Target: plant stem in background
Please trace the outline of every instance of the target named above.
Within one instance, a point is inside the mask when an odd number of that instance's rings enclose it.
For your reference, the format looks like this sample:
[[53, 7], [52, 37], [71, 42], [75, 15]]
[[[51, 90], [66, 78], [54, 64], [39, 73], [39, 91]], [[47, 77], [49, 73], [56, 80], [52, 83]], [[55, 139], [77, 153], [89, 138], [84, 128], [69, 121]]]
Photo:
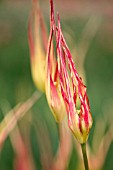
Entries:
[[54, 160], [52, 163], [52, 167], [51, 170], [66, 170], [68, 166], [70, 160], [70, 156], [72, 151], [72, 146], [71, 135], [67, 125], [67, 121], [65, 120], [63, 121], [61, 122], [63, 123], [59, 123], [57, 127], [58, 127], [59, 143], [58, 149]]
[[83, 157], [84, 162], [85, 170], [89, 170], [88, 161], [86, 150], [86, 143], [82, 144], [81, 145]]
[[23, 103], [21, 104], [19, 104], [13, 108], [13, 109], [8, 112], [10, 113], [7, 113], [3, 120], [0, 123], [0, 148], [1, 146], [7, 137], [16, 125], [18, 120], [19, 121], [25, 114], [25, 113], [29, 111], [36, 102], [41, 96], [43, 94], [36, 92], [38, 91], [34, 92], [30, 98]]

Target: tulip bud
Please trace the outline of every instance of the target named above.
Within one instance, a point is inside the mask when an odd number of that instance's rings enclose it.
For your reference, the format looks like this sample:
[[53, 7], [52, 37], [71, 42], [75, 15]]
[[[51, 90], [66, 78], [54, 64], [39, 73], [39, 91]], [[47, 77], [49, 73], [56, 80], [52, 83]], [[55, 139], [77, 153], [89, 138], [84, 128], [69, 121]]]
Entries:
[[32, 14], [29, 20], [28, 31], [28, 37], [30, 50], [31, 60], [31, 70], [33, 79], [35, 84], [38, 89], [44, 92], [45, 90], [45, 67], [46, 59], [47, 41], [47, 36], [44, 21], [41, 12], [39, 8], [39, 6], [37, 6], [37, 1], [35, 0], [33, 0], [33, 9]]
[[[79, 76], [76, 69], [70, 52], [62, 33], [60, 25], [60, 20], [58, 15], [58, 29], [57, 27], [58, 35], [58, 41], [57, 39], [58, 44], [57, 48], [59, 61], [58, 63], [60, 82], [61, 87], [61, 91], [65, 104], [67, 112], [68, 119], [68, 123], [69, 127], [78, 141], [82, 144], [86, 142], [88, 138], [89, 132], [92, 125], [92, 118], [91, 116], [89, 103], [86, 91], [86, 87], [83, 83], [81, 78]], [[80, 106], [78, 108], [78, 102]]]

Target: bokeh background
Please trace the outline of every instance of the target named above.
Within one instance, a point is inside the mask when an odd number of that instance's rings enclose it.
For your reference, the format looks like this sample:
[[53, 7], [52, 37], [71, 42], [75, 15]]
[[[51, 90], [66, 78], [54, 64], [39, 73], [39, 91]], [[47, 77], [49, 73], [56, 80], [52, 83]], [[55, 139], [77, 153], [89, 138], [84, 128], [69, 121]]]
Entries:
[[[102, 164], [99, 168], [97, 167], [98, 170], [113, 170], [113, 130], [112, 126], [113, 122], [113, 0], [69, 0], [55, 0], [55, 10], [60, 12], [61, 24], [64, 35], [74, 58], [76, 65], [80, 74], [83, 78], [87, 85], [87, 89], [90, 102], [91, 110], [93, 117], [94, 123], [88, 140], [90, 151], [89, 155], [94, 165], [99, 163], [103, 159]], [[31, 0], [0, 0], [0, 121], [2, 122], [4, 118], [9, 112], [11, 110], [20, 103], [24, 102], [31, 97], [36, 88], [32, 80], [30, 66], [30, 57], [28, 43], [27, 31], [28, 19], [31, 9]], [[52, 156], [55, 157], [58, 147], [58, 126], [51, 113], [47, 104], [45, 95], [43, 94], [36, 102], [31, 109], [28, 110], [16, 124], [9, 134], [5, 141], [1, 144], [0, 151], [0, 170], [27, 170], [31, 168], [33, 170], [49, 169], [48, 166], [44, 162], [52, 161]], [[72, 170], [81, 170], [84, 168], [79, 166], [80, 162], [76, 141], [72, 137], [72, 147], [68, 163], [68, 167], [65, 169]], [[49, 0], [41, 0], [40, 4], [49, 31]], [[0, 132], [2, 128], [0, 123]], [[99, 154], [98, 152], [100, 148], [101, 152]], [[52, 155], [50, 159], [49, 154]]]

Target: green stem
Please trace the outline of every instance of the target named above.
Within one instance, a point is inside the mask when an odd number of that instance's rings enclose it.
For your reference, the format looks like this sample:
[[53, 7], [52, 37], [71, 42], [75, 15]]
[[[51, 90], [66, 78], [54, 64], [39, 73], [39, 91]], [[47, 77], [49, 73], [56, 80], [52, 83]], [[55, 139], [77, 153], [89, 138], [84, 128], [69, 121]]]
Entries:
[[81, 145], [83, 157], [84, 162], [85, 170], [89, 170], [88, 162], [86, 150], [86, 143], [82, 144]]

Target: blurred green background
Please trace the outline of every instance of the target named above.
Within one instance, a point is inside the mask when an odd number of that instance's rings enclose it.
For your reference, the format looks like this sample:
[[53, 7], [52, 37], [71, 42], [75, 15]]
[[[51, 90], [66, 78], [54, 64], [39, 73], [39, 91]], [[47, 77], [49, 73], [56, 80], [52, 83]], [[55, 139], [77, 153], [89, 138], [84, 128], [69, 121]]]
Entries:
[[[75, 58], [81, 56], [77, 54], [83, 55], [82, 50], [79, 45], [82, 41], [81, 47], [86, 48], [84, 67], [86, 78], [87, 89], [92, 113], [94, 121], [89, 138], [89, 142], [92, 152], [96, 152], [93, 147], [97, 145], [94, 142], [97, 138], [98, 144], [109, 129], [109, 125], [113, 123], [113, 51], [113, 1], [101, 0], [97, 1], [73, 0], [68, 1], [63, 0], [61, 1], [55, 1], [56, 12], [58, 10], [60, 14], [62, 28], [68, 44]], [[20, 102], [23, 102], [29, 98], [36, 89], [32, 80], [30, 68], [30, 57], [28, 43], [27, 30], [28, 18], [31, 8], [31, 1], [25, 0], [1, 0], [0, 3], [0, 120], [2, 121], [5, 115], [16, 105]], [[58, 145], [58, 137], [57, 126], [46, 102], [45, 94], [41, 96], [41, 97], [33, 107], [18, 123], [18, 127], [22, 136], [22, 137], [30, 151], [35, 169], [42, 169], [40, 158], [40, 142], [39, 142], [41, 127], [46, 129], [50, 139], [53, 152], [55, 155]], [[12, 142], [8, 136], [0, 151], [0, 170], [12, 170], [14, 169], [15, 151]], [[111, 142], [103, 165], [102, 170], [113, 170], [113, 163], [112, 159], [113, 151], [113, 144], [112, 140], [108, 138]], [[74, 146], [70, 158], [68, 170], [77, 170], [78, 155]], [[49, 0], [41, 1], [41, 6], [49, 29]], [[44, 137], [42, 137], [42, 141], [44, 142]], [[97, 126], [96, 122], [100, 124]], [[111, 137], [113, 132], [111, 130]], [[87, 48], [87, 42], [89, 43]], [[95, 140], [93, 140], [95, 134]], [[20, 170], [22, 169], [15, 168], [16, 169]], [[16, 135], [15, 140], [16, 142]], [[18, 144], [18, 137], [17, 142]]]

